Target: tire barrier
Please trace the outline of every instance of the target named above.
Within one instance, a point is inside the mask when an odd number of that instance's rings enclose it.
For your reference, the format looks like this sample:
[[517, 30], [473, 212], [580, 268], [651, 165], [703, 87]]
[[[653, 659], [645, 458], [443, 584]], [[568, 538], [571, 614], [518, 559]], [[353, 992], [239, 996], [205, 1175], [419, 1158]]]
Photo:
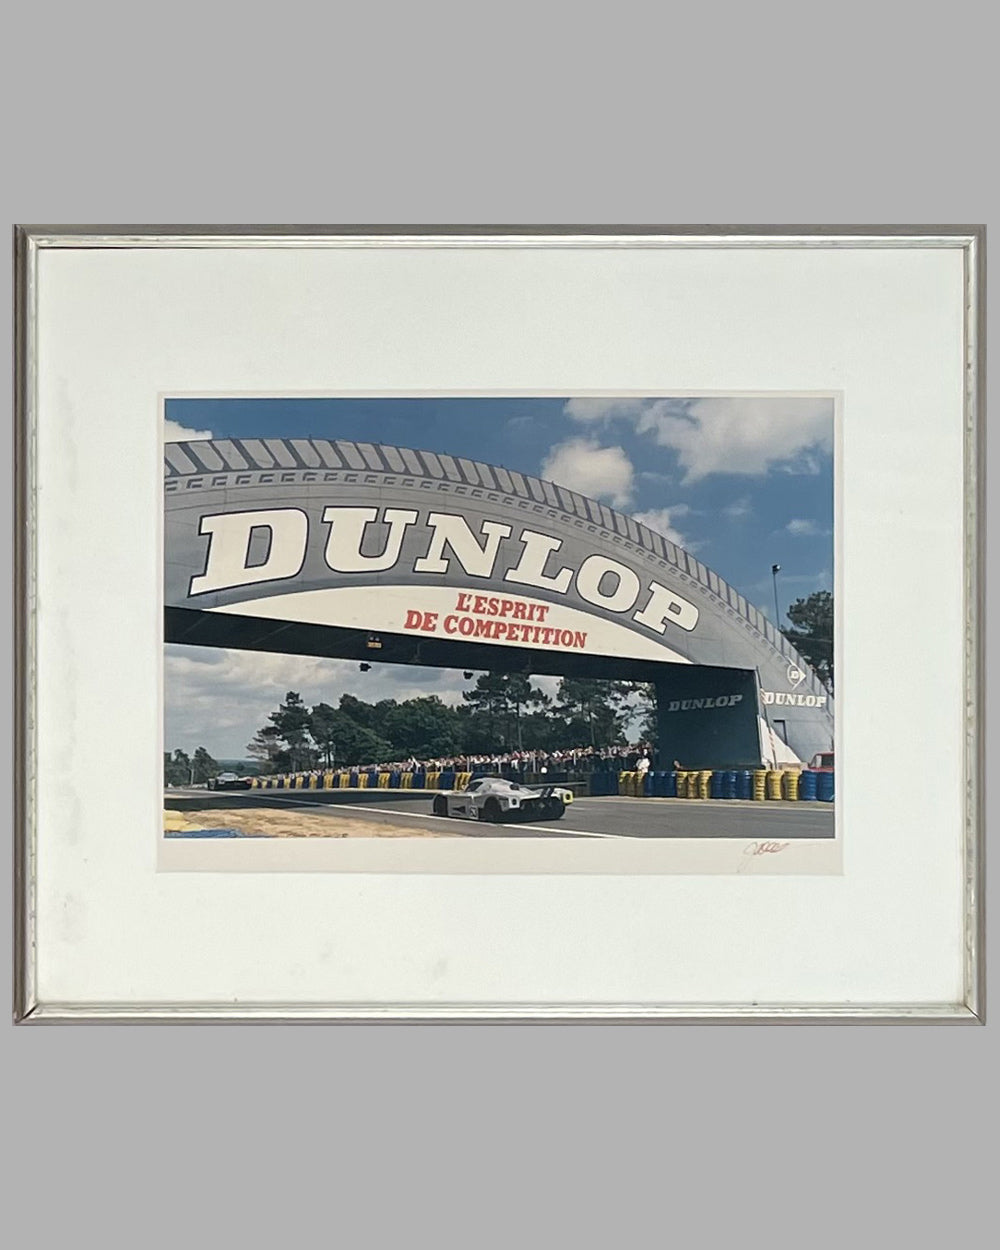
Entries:
[[600, 797], [618, 795], [619, 791], [619, 773], [610, 771], [601, 771], [592, 773], [590, 780], [590, 795]]
[[657, 771], [652, 773], [652, 792], [655, 797], [677, 797], [677, 774], [672, 771]]
[[[835, 798], [835, 773], [807, 770], [743, 769], [739, 770], [613, 771], [595, 771], [590, 776], [590, 795], [600, 797], [620, 795], [635, 797], [729, 800], [833, 802]], [[260, 776], [251, 779], [251, 789], [378, 789], [465, 790], [477, 773], [473, 771], [437, 770], [432, 772], [370, 769], [347, 769], [277, 776]]]

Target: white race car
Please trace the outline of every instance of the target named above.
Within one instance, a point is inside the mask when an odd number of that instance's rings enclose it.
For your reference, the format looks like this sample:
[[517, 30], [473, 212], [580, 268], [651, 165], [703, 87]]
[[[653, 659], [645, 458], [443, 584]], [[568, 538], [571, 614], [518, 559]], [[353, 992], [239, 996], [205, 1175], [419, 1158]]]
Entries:
[[465, 790], [440, 792], [433, 797], [433, 813], [440, 816], [457, 817], [493, 823], [500, 823], [507, 820], [531, 821], [561, 818], [567, 805], [573, 801], [573, 790], [552, 785], [529, 787], [500, 777], [486, 776], [473, 779]]

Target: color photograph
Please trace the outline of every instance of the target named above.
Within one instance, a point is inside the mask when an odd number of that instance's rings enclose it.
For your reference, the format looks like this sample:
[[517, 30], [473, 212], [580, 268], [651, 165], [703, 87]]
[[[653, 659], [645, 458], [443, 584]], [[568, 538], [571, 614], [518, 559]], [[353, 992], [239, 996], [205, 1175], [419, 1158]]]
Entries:
[[164, 836], [168, 839], [752, 839], [757, 846], [835, 837], [834, 668], [834, 396], [705, 394], [664, 396], [175, 397], [164, 400]]

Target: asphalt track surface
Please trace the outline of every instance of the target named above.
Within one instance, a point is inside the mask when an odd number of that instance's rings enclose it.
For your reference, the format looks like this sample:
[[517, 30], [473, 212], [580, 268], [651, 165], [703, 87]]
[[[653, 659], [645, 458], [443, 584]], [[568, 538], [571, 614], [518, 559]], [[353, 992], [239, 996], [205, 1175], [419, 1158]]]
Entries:
[[192, 789], [165, 791], [165, 806], [177, 810], [254, 807], [290, 810], [295, 808], [384, 824], [412, 826], [415, 832], [436, 831], [474, 837], [723, 838], [764, 840], [827, 839], [835, 837], [833, 804], [813, 802], [660, 799], [619, 796], [580, 798], [568, 807], [562, 820], [529, 824], [486, 824], [460, 819], [436, 817], [431, 814], [432, 794], [407, 794], [405, 798], [385, 791], [366, 794], [363, 801], [331, 791], [275, 793], [254, 790], [217, 792]]

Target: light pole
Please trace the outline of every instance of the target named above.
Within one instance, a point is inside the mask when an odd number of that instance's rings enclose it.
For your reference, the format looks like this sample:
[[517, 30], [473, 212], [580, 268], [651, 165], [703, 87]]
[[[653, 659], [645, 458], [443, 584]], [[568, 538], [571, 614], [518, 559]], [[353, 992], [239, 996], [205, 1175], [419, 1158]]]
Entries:
[[782, 567], [776, 563], [771, 566], [774, 592], [775, 612], [775, 629], [780, 628], [780, 612], [778, 604], [777, 579], [777, 575]]

